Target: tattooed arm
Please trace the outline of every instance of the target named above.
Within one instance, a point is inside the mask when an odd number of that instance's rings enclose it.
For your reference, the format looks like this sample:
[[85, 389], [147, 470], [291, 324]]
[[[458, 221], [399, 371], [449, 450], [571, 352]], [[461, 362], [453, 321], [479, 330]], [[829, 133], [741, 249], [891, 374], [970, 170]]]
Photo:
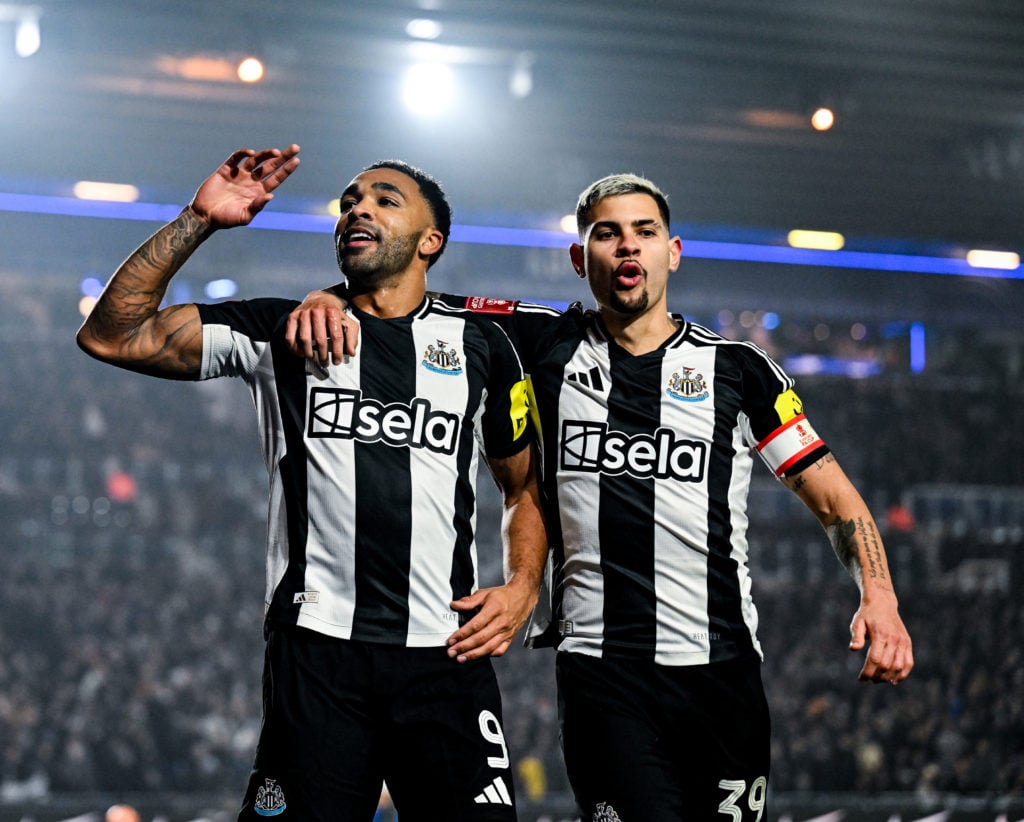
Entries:
[[201, 185], [192, 201], [177, 218], [160, 229], [125, 260], [112, 277], [77, 335], [78, 345], [89, 354], [111, 364], [158, 376], [183, 379], [197, 377], [201, 365], [202, 335], [198, 309], [190, 304], [159, 308], [171, 278], [206, 239], [217, 229], [246, 225], [273, 197], [273, 192], [299, 165], [297, 144], [284, 149], [266, 149], [258, 153], [250, 149], [237, 150]]
[[885, 550], [876, 523], [862, 498], [830, 453], [796, 475], [784, 477], [784, 481], [815, 514], [823, 526], [838, 557], [858, 585], [861, 593], [860, 606], [851, 623], [851, 650], [858, 651], [870, 644], [860, 676], [861, 681], [898, 683], [908, 676], [913, 666], [911, 639], [898, 613], [898, 604], [887, 562]]

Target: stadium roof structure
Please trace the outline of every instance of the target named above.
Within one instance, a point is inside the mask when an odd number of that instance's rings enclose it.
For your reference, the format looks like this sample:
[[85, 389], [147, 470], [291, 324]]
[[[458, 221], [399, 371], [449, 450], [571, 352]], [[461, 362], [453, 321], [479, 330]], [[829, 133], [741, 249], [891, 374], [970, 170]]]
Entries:
[[[614, 0], [382, 0], [375, 3], [235, 0], [138, 3], [133, 0], [34, 0], [33, 4], [0, 3], [0, 32], [13, 46], [0, 52], [2, 73], [0, 183], [90, 178], [179, 191], [236, 146], [300, 142], [312, 171], [296, 176], [287, 193], [315, 197], [334, 193], [351, 170], [382, 156], [400, 156], [427, 168], [445, 181], [461, 211], [473, 213], [566, 213], [584, 184], [608, 173], [629, 170], [651, 177], [671, 194], [675, 218], [689, 225], [825, 229], [844, 234], [1024, 251], [1024, 9], [1019, 0], [683, 0], [623, 3]], [[416, 62], [446, 63], [453, 70], [457, 96], [449, 112], [418, 119], [400, 103], [401, 74]], [[32, 13], [39, 22], [39, 50], [24, 59], [13, 55], [15, 25]], [[235, 64], [250, 54], [261, 58], [266, 72], [260, 83], [241, 83], [233, 73]], [[835, 126], [821, 133], [810, 127], [811, 113], [821, 105], [835, 111]]]

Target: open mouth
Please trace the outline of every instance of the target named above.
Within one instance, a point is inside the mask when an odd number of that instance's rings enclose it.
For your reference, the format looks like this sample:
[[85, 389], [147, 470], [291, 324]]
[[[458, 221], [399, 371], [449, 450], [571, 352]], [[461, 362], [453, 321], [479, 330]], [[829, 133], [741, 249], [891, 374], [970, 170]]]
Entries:
[[376, 242], [376, 237], [368, 231], [364, 229], [350, 229], [344, 233], [342, 238], [346, 247], [357, 247], [365, 245], [369, 243]]
[[615, 276], [615, 280], [616, 284], [619, 288], [626, 289], [632, 288], [642, 281], [645, 272], [643, 268], [640, 264], [633, 261], [625, 261], [616, 269]]

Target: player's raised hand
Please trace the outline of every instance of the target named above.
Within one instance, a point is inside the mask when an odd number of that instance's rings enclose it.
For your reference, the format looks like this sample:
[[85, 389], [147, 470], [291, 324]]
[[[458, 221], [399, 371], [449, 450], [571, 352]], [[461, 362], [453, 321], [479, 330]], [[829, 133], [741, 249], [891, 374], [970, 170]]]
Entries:
[[233, 152], [223, 164], [201, 184], [189, 206], [194, 213], [216, 229], [247, 225], [274, 196], [273, 192], [299, 165], [299, 145], [293, 144], [284, 149], [267, 148], [260, 151], [244, 148]]

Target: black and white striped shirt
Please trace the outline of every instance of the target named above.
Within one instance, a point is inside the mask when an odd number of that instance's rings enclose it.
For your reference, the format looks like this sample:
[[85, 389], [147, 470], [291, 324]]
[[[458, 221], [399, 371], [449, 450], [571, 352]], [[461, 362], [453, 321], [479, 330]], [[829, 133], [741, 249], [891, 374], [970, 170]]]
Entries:
[[476, 489], [478, 450], [495, 459], [514, 455], [533, 439], [526, 418], [526, 389], [520, 362], [505, 332], [485, 317], [428, 300], [407, 317], [385, 320], [349, 308], [360, 324], [359, 353], [325, 372], [290, 353], [284, 345], [284, 324], [296, 301], [273, 298], [199, 306], [203, 327], [202, 379], [229, 375], [244, 378], [253, 393], [270, 481], [269, 531], [267, 553], [267, 624], [296, 624], [336, 637], [419, 647], [442, 645], [465, 618], [450, 609], [449, 603], [477, 588]]
[[756, 345], [729, 340], [677, 316], [678, 331], [654, 351], [635, 357], [614, 342], [596, 313], [573, 307], [564, 315], [544, 306], [476, 298], [446, 297], [450, 301], [489, 314], [509, 329], [530, 378], [542, 443], [544, 484], [554, 562], [552, 629], [558, 632], [559, 649], [600, 656], [650, 659], [665, 665], [703, 664], [760, 652], [748, 564], [746, 503], [755, 452], [778, 474], [799, 470], [828, 452], [804, 416], [791, 378]]

